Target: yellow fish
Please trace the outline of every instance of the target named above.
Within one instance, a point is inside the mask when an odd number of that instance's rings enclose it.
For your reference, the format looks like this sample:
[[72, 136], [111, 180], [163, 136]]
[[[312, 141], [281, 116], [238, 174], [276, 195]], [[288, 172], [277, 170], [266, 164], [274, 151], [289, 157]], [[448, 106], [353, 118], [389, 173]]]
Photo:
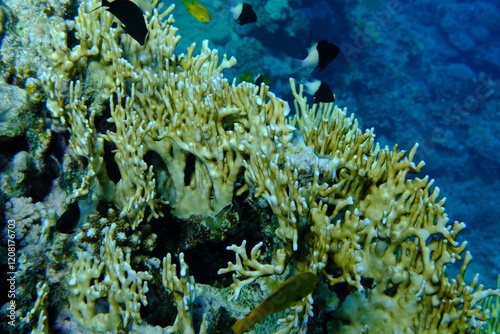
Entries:
[[234, 334], [240, 334], [250, 329], [256, 324], [268, 316], [275, 313], [283, 311], [297, 303], [297, 302], [311, 293], [315, 289], [319, 282], [319, 280], [317, 276], [309, 272], [305, 272], [292, 277], [287, 280], [283, 283], [266, 298], [257, 308], [244, 318], [236, 322], [232, 327]]
[[186, 11], [196, 18], [198, 21], [206, 23], [211, 22], [211, 16], [209, 11], [195, 0], [185, 0], [181, 3], [187, 7]]

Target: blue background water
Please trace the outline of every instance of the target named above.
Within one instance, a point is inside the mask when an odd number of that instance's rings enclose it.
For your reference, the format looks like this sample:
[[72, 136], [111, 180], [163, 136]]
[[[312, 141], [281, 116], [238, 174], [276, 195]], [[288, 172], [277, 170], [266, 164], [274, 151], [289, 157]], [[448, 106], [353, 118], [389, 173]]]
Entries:
[[435, 179], [442, 195], [447, 197], [447, 210], [450, 220], [466, 221], [468, 229], [461, 234], [468, 241], [474, 260], [468, 273], [481, 272], [484, 284], [495, 286], [497, 276], [500, 272], [500, 220], [500, 180], [500, 41], [497, 37], [500, 33], [500, 6], [498, 1], [438, 1], [378, 0], [356, 1], [341, 0], [331, 1], [278, 1], [248, 0], [257, 12], [259, 22], [239, 27], [232, 18], [226, 1], [207, 0], [199, 2], [209, 9], [212, 15], [212, 23], [201, 23], [185, 12], [179, 0], [174, 14], [183, 39], [179, 49], [183, 50], [191, 42], [209, 39], [212, 47], [237, 58], [239, 63], [225, 75], [233, 78], [247, 72], [264, 73], [271, 79], [271, 90], [284, 99], [291, 100], [288, 82], [292, 58], [306, 58], [306, 49], [319, 40], [326, 39], [340, 46], [343, 52], [323, 72], [313, 71], [313, 77], [328, 82], [335, 92], [338, 105], [355, 113], [363, 128], [374, 127], [379, 143], [392, 147], [397, 142], [401, 148], [409, 150], [416, 141], [420, 146], [417, 158], [427, 162], [423, 172]]

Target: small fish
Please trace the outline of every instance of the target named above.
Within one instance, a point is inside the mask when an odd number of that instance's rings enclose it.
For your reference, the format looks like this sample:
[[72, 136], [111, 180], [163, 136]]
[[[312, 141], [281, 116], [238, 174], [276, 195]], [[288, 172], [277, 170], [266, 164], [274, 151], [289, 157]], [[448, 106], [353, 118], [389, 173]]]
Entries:
[[283, 283], [275, 290], [262, 302], [258, 305], [256, 309], [243, 319], [237, 321], [232, 327], [234, 334], [240, 334], [250, 329], [256, 324], [268, 316], [285, 310], [307, 296], [315, 289], [319, 282], [318, 277], [312, 273], [308, 272], [305, 272], [290, 278]]
[[329, 85], [325, 81], [315, 80], [311, 82], [306, 82], [304, 85], [308, 94], [313, 95], [313, 103], [319, 103], [321, 102], [326, 103], [330, 103], [335, 101], [335, 97], [333, 92]]
[[255, 85], [260, 87], [262, 83], [265, 83], [267, 86], [270, 82], [270, 81], [267, 77], [262, 74], [259, 74], [255, 77], [254, 82]]
[[206, 23], [211, 22], [211, 16], [209, 11], [195, 0], [185, 0], [181, 3], [187, 7], [186, 11], [196, 18], [198, 21]]
[[241, 82], [249, 82], [259, 86], [263, 83], [267, 85], [271, 84], [270, 83], [270, 79], [266, 76], [262, 74], [258, 73], [250, 72], [246, 72], [238, 77], [238, 81]]
[[60, 233], [69, 234], [74, 233], [76, 227], [80, 219], [80, 209], [77, 200], [70, 205], [67, 209], [59, 218], [56, 223], [56, 228]]
[[294, 60], [296, 69], [292, 70], [292, 73], [296, 72], [304, 68], [308, 69], [311, 72], [318, 67], [321, 71], [325, 69], [327, 65], [333, 61], [338, 55], [340, 51], [338, 46], [325, 40], [321, 40], [308, 49], [308, 56], [303, 60]]
[[78, 200], [69, 205], [69, 206], [65, 212], [60, 216], [56, 223], [56, 230], [61, 233], [66, 234], [71, 234], [75, 232], [79, 227], [85, 223], [87, 216], [96, 213], [97, 202], [89, 202], [89, 200]]
[[102, 0], [102, 5], [94, 10], [104, 7], [108, 7], [107, 10], [120, 20], [123, 25], [124, 31], [137, 41], [141, 46], [144, 45], [146, 36], [148, 32], [145, 20], [141, 9], [133, 2], [129, 0], [113, 0], [115, 1]]
[[241, 3], [234, 7], [230, 8], [230, 10], [232, 13], [234, 19], [237, 20], [239, 25], [242, 25], [255, 22], [257, 21], [257, 16], [254, 10], [250, 4], [246, 3]]

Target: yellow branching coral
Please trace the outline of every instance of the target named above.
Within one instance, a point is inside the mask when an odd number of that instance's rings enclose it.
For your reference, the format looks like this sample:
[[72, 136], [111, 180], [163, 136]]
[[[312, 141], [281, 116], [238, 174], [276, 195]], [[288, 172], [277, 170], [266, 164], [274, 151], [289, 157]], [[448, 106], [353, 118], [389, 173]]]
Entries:
[[[470, 257], [466, 254], [461, 273], [451, 283], [445, 273], [446, 266], [461, 259], [467, 243], [456, 242], [457, 235], [466, 225], [462, 223], [449, 224], [444, 208], [444, 199], [439, 200], [439, 190], [428, 177], [410, 179], [407, 175], [419, 172], [424, 165], [412, 163], [417, 145], [407, 154], [396, 147], [392, 150], [375, 145], [373, 131], [360, 132], [354, 118], [331, 104], [317, 104], [310, 108], [302, 94], [302, 86], [298, 92], [292, 80], [292, 91], [295, 97], [296, 115], [290, 122], [299, 131], [293, 144], [279, 143], [280, 153], [270, 159], [257, 147], [249, 146], [250, 157], [246, 161], [246, 180], [256, 195], [265, 198], [280, 223], [275, 233], [284, 246], [275, 253], [286, 253], [296, 271], [310, 271], [327, 280], [330, 285], [345, 284], [356, 289], [338, 308], [330, 327], [334, 333], [387, 332], [387, 324], [396, 324], [397, 330], [410, 333], [466, 333], [481, 326], [486, 319], [486, 315], [477, 304], [479, 300], [498, 291], [485, 290], [474, 281], [468, 287], [463, 280], [464, 272]], [[238, 294], [244, 279], [240, 278], [232, 287]], [[229, 268], [243, 276], [239, 266], [230, 264]], [[306, 316], [304, 312], [295, 314], [292, 318], [296, 320]], [[250, 280], [259, 273], [245, 272]], [[269, 270], [260, 270], [261, 276], [269, 275]], [[233, 250], [242, 257], [240, 249], [234, 246]], [[304, 322], [299, 321], [294, 328]], [[274, 139], [279, 142], [283, 137]]]
[[[457, 234], [466, 226], [460, 222], [449, 223], [439, 191], [428, 177], [420, 178], [410, 176], [421, 171], [424, 163], [413, 163], [417, 145], [408, 152], [380, 147], [375, 142], [373, 129], [361, 131], [353, 116], [331, 104], [307, 104], [302, 87], [291, 81], [296, 114], [288, 120], [289, 105], [271, 93], [266, 85], [229, 82], [221, 72], [237, 63], [234, 58], [222, 57], [204, 41], [197, 56], [194, 43], [182, 55], [173, 54], [179, 39], [173, 26], [172, 5], [161, 14], [157, 0], [145, 14], [149, 35], [143, 48], [113, 24], [113, 16], [105, 10], [91, 12], [101, 4], [94, 0], [81, 4], [73, 26], [55, 19], [50, 34], [53, 40], [41, 50], [47, 57], [41, 74], [48, 109], [59, 123], [69, 125], [72, 153], [87, 162], [80, 183], [71, 189], [74, 197], [88, 196], [114, 204], [134, 230], [141, 222], [163, 215], [163, 205], [169, 205], [176, 216], [214, 215], [232, 202], [234, 195], [250, 190], [250, 196], [263, 198], [276, 220], [273, 260], [265, 261], [261, 253], [262, 243], [257, 243], [248, 254], [244, 243], [227, 247], [236, 253], [236, 260], [218, 272], [233, 273], [233, 300], [261, 276], [312, 273], [324, 283], [350, 291], [336, 308], [328, 326], [335, 333], [383, 332], [390, 322], [398, 333], [469, 333], [483, 324], [488, 316], [477, 302], [499, 291], [485, 290], [475, 280], [468, 286], [463, 279], [470, 256], [465, 252], [466, 244], [457, 241]], [[141, 323], [140, 307], [147, 304], [146, 294], [152, 275], [148, 272], [136, 272], [130, 265], [130, 253], [115, 249], [114, 226], [108, 227], [99, 255], [79, 251], [68, 282], [69, 300], [73, 318], [82, 325], [102, 332]], [[196, 285], [181, 254], [179, 273], [169, 254], [164, 258], [162, 284], [172, 295], [177, 308], [177, 318], [166, 332], [194, 333], [191, 309]], [[299, 332], [306, 327], [313, 310], [314, 296], [308, 295], [293, 305], [281, 320], [279, 333]], [[461, 273], [452, 281], [446, 275], [446, 265], [464, 260]], [[111, 177], [105, 155], [112, 155], [119, 173], [118, 181]], [[74, 29], [79, 44], [71, 48], [65, 42], [70, 29]], [[105, 313], [96, 312], [96, 303], [105, 300], [110, 310]], [[207, 323], [203, 319], [200, 332], [207, 331]], [[245, 185], [236, 183], [243, 173]], [[95, 123], [106, 116], [105, 125]]]
[[49, 292], [48, 283], [43, 281], [39, 281], [36, 286], [37, 290], [37, 298], [33, 307], [26, 315], [25, 317], [21, 317], [20, 320], [26, 323], [34, 323], [31, 334], [49, 334], [49, 323], [47, 305], [47, 300]]
[[[83, 251], [77, 252], [77, 260], [73, 263], [68, 283], [70, 310], [73, 318], [80, 326], [99, 331], [108, 331], [118, 328], [125, 328], [131, 323], [141, 323], [140, 309], [141, 305], [147, 305], [146, 295], [148, 288], [147, 282], [153, 277], [147, 272], [133, 270], [130, 263], [130, 252], [124, 253], [121, 249], [116, 247], [116, 242], [114, 238], [114, 231], [117, 226], [113, 224], [106, 228], [104, 241], [99, 256], [95, 257], [90, 253]], [[96, 308], [99, 300], [104, 300], [109, 308], [106, 313], [98, 312]]]
[[[177, 272], [177, 265], [172, 263], [172, 257], [170, 253], [163, 259], [162, 281], [165, 288], [173, 297], [177, 310], [177, 315], [172, 326], [167, 327], [167, 333], [177, 333], [194, 334], [195, 332], [193, 325], [192, 314], [192, 304], [194, 303], [195, 295], [195, 282], [193, 276], [189, 276], [188, 272], [189, 268], [184, 259], [184, 253], [179, 253], [179, 263], [180, 267], [179, 274]], [[207, 325], [204, 314], [200, 327], [199, 334], [207, 333]]]
[[[76, 197], [85, 195], [92, 189], [94, 196], [115, 203], [136, 227], [143, 218], [148, 207], [150, 212], [148, 219], [161, 215], [160, 206], [168, 202], [177, 216], [184, 217], [194, 214], [214, 215], [231, 202], [237, 176], [243, 163], [244, 143], [256, 143], [264, 138], [259, 131], [262, 125], [270, 125], [279, 136], [285, 131], [286, 102], [277, 99], [264, 85], [261, 89], [245, 82], [237, 86], [222, 76], [221, 71], [236, 64], [236, 59], [224, 57], [220, 62], [217, 51], [209, 49], [207, 40], [203, 42], [199, 56], [194, 54], [195, 44], [188, 48], [186, 53], [174, 57], [173, 52], [179, 39], [171, 25], [173, 18], [165, 19], [174, 6], [159, 15], [156, 1], [153, 5], [153, 14], [146, 14], [150, 33], [147, 45], [141, 49], [134, 42], [120, 43], [109, 13], [89, 13], [93, 6], [99, 6], [96, 0], [81, 5], [75, 28], [81, 44], [70, 50], [64, 45], [52, 44], [44, 84], [48, 96], [47, 106], [62, 123], [69, 122], [74, 152], [79, 156], [91, 159], [87, 174], [79, 188], [73, 192]], [[116, 147], [114, 158], [119, 168], [121, 179], [116, 185], [109, 180], [102, 159], [105, 142], [113, 143]], [[110, 121], [116, 127], [101, 134], [94, 124], [95, 116], [107, 105], [111, 113]], [[82, 62], [87, 66], [85, 82], [71, 80]], [[60, 24], [53, 27], [53, 34], [65, 35], [64, 27]], [[64, 103], [65, 85], [69, 80], [69, 104]], [[70, 54], [62, 65], [59, 53]], [[92, 103], [87, 108], [86, 99], [91, 99]], [[89, 15], [98, 15], [99, 20], [93, 19]]]
[[[263, 244], [262, 242], [259, 243], [252, 248], [249, 259], [246, 250], [246, 240], [244, 240], [240, 246], [233, 245], [226, 248], [236, 253], [236, 259], [235, 263], [229, 262], [227, 267], [219, 270], [218, 273], [222, 274], [234, 271], [232, 288], [234, 293], [231, 299], [234, 300], [238, 299], [241, 290], [244, 286], [252, 283], [260, 277], [275, 274], [282, 274], [285, 268], [286, 254], [282, 249], [277, 250], [276, 263], [274, 264], [264, 264], [259, 261], [261, 254], [260, 250]], [[248, 277], [243, 280], [238, 279], [241, 277]]]

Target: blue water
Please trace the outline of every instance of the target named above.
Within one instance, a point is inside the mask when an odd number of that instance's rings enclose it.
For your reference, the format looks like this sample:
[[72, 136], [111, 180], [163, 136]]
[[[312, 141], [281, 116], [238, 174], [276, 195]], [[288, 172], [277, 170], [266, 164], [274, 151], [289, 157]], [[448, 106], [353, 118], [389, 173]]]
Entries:
[[340, 46], [341, 54], [322, 73], [317, 70], [311, 76], [329, 83], [336, 94], [336, 103], [354, 112], [364, 128], [374, 127], [379, 142], [390, 147], [398, 142], [400, 148], [409, 150], [416, 141], [420, 146], [417, 159], [424, 160], [426, 165], [422, 173], [436, 179], [436, 184], [447, 199], [446, 209], [451, 220], [465, 221], [468, 227], [461, 237], [467, 240], [474, 259], [468, 272], [480, 272], [482, 281], [493, 287], [500, 272], [500, 254], [497, 250], [500, 243], [499, 199], [500, 153], [500, 43], [496, 37], [500, 32], [500, 10], [498, 1], [408, 1], [404, 0], [384, 1], [380, 0], [360, 1], [289, 1], [286, 8], [273, 12], [266, 1], [249, 1], [254, 7], [259, 18], [257, 23], [244, 26], [231, 25], [231, 15], [222, 1], [201, 1], [211, 12], [214, 20], [210, 24], [197, 23], [180, 4], [175, 12], [178, 26], [185, 41], [209, 39], [213, 47], [238, 59], [237, 67], [225, 74], [230, 77], [247, 72], [265, 73], [271, 80], [271, 89], [284, 99], [291, 100], [288, 84], [291, 58], [306, 58], [308, 47], [319, 40], [326, 39]]

